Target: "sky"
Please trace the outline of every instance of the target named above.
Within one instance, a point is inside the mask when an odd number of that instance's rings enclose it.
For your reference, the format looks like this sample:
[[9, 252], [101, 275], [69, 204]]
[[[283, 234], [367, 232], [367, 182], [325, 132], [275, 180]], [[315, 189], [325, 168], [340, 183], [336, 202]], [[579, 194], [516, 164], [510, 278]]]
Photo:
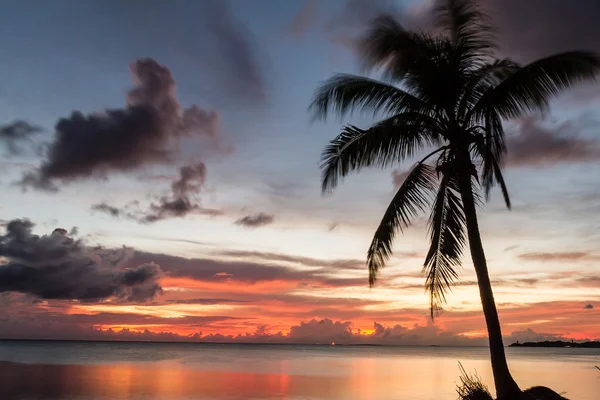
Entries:
[[[364, 260], [370, 240], [410, 161], [388, 170], [371, 170], [347, 178], [332, 195], [321, 196], [319, 162], [321, 151], [346, 122], [365, 127], [374, 122], [368, 115], [314, 123], [307, 108], [316, 87], [337, 72], [362, 73], [352, 42], [379, 13], [390, 12], [410, 27], [425, 26], [430, 4], [424, 0], [381, 1], [347, 0], [277, 0], [66, 1], [5, 0], [0, 20], [0, 43], [4, 56], [0, 68], [0, 182], [3, 194], [0, 198], [0, 338], [232, 341], [254, 342], [424, 344], [485, 345], [485, 327], [472, 264], [466, 256], [459, 285], [455, 287], [441, 316], [431, 321], [421, 268], [428, 245], [425, 215], [397, 240], [394, 255], [375, 287], [370, 289]], [[505, 122], [510, 152], [505, 175], [515, 207], [505, 210], [499, 192], [480, 210], [480, 224], [505, 340], [600, 339], [600, 230], [599, 125], [600, 85], [590, 82], [575, 88], [554, 101], [549, 113]], [[500, 53], [524, 63], [561, 51], [577, 49], [600, 51], [599, 4], [556, 0], [483, 0], [499, 31]]]

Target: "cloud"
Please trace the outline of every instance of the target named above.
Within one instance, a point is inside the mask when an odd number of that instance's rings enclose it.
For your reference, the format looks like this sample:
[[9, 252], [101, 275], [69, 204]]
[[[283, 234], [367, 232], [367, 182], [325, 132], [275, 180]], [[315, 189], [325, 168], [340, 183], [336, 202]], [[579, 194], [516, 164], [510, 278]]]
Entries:
[[68, 325], [69, 324], [81, 326], [90, 325], [95, 326], [102, 325], [106, 326], [123, 325], [133, 326], [148, 325], [172, 325], [170, 326], [185, 325], [199, 327], [206, 326], [218, 322], [233, 320], [238, 320], [239, 318], [224, 316], [199, 316], [195, 315], [176, 317], [164, 317], [152, 315], [128, 313], [98, 312], [100, 313], [89, 314], [71, 313], [73, 314], [51, 313], [52, 320], [56, 323]]
[[315, 22], [317, 10], [317, 0], [308, 0], [305, 1], [289, 26], [289, 32], [295, 37], [300, 37], [304, 35]]
[[[104, 313], [90, 314], [76, 314], [46, 313], [45, 318], [43, 314], [16, 324], [0, 324], [0, 338], [104, 340], [126, 340], [141, 341], [146, 340], [188, 342], [270, 343], [309, 344], [328, 344], [334, 342], [338, 344], [379, 344], [402, 345], [485, 345], [485, 339], [473, 339], [445, 331], [433, 325], [417, 325], [406, 327], [399, 325], [387, 326], [374, 322], [374, 333], [366, 334], [355, 328], [351, 321], [335, 321], [328, 318], [307, 320], [289, 327], [287, 333], [279, 331], [271, 332], [268, 325], [257, 325], [254, 332], [235, 334], [226, 334], [218, 332], [204, 334], [199, 329], [209, 328], [212, 324], [237, 320], [227, 316], [194, 316], [174, 318], [171, 325], [168, 318], [131, 314]], [[156, 325], [161, 329], [172, 329], [182, 325], [193, 329], [193, 333], [181, 334], [170, 331], [150, 330], [99, 328], [112, 325], [116, 327], [126, 325], [133, 326]], [[10, 322], [16, 321], [11, 318]]]
[[596, 255], [586, 252], [580, 251], [582, 252], [537, 252], [523, 253], [518, 255], [518, 258], [524, 260], [528, 261], [549, 262], [574, 262], [588, 260], [600, 260], [600, 256]]
[[336, 230], [340, 225], [340, 223], [338, 222], [331, 222], [327, 227], [327, 231], [330, 232], [332, 232]]
[[6, 147], [7, 153], [8, 156], [17, 155], [22, 155], [25, 150], [24, 145], [27, 144], [30, 149], [36, 150], [36, 146], [32, 139], [32, 137], [42, 132], [42, 128], [31, 124], [29, 122], [22, 120], [17, 120], [6, 125], [0, 126], [0, 142], [4, 143]]
[[150, 223], [173, 217], [183, 217], [190, 213], [201, 211], [199, 200], [193, 198], [193, 195], [199, 193], [205, 183], [206, 175], [206, 167], [204, 163], [197, 163], [199, 164], [181, 167], [179, 173], [179, 179], [173, 182], [171, 186], [172, 192], [171, 196], [167, 196], [160, 198], [159, 203], [151, 203], [149, 212], [142, 217], [142, 222]]
[[587, 304], [582, 308], [590, 310], [594, 309], [594, 305], [592, 304]]
[[219, 298], [192, 298], [188, 299], [174, 299], [166, 300], [166, 303], [171, 304], [183, 304], [204, 305], [230, 304], [246, 303], [246, 300], [242, 300]]
[[[518, 0], [479, 0], [480, 4], [491, 18], [491, 26], [497, 29], [500, 48], [502, 54], [516, 59], [521, 62], [530, 62], [539, 58], [560, 52], [577, 49], [584, 50], [600, 51], [600, 31], [597, 27], [597, 19], [600, 14], [600, 5], [594, 2], [582, 1], [571, 3], [560, 0], [529, 0], [525, 2]], [[427, 2], [416, 2], [414, 7], [404, 10], [402, 17], [408, 22], [413, 22], [412, 28], [430, 29], [431, 25], [432, 5], [436, 5], [434, 0]], [[377, 2], [351, 0], [347, 2], [346, 12], [354, 10], [358, 17], [362, 14], [367, 16], [368, 8], [360, 5]], [[372, 9], [378, 9], [375, 5]]]
[[118, 252], [87, 248], [80, 242], [68, 237], [65, 229], [55, 229], [52, 234], [39, 236], [32, 233], [34, 224], [27, 220], [12, 220], [5, 226], [6, 234], [0, 237], [0, 257], [6, 258], [6, 262], [0, 265], [0, 292], [16, 292], [25, 293], [41, 299], [53, 299], [91, 301], [98, 301], [112, 299], [123, 301], [142, 302], [152, 299], [163, 290], [157, 282], [162, 273], [159, 266], [153, 263], [145, 263], [132, 268], [121, 268], [125, 252]]
[[301, 343], [311, 342], [324, 343], [338, 342], [339, 343], [346, 342], [352, 339], [353, 335], [351, 322], [333, 321], [329, 319], [316, 320], [314, 319], [307, 322], [301, 322], [299, 325], [290, 327], [289, 337], [292, 342]]
[[25, 175], [22, 181], [23, 185], [41, 189], [56, 189], [59, 183], [67, 183], [82, 179], [105, 177], [111, 172], [128, 172], [148, 164], [171, 162], [178, 149], [179, 143], [183, 137], [203, 136], [218, 147], [218, 114], [195, 106], [184, 110], [176, 98], [176, 82], [170, 70], [153, 59], [138, 59], [129, 65], [135, 86], [128, 93], [127, 104], [124, 108], [107, 110], [86, 116], [77, 110], [70, 117], [61, 119], [56, 123], [54, 141], [49, 145], [46, 157], [38, 169]]
[[536, 332], [530, 328], [524, 330], [516, 331], [512, 333], [504, 339], [505, 344], [509, 344], [517, 342], [536, 342], [549, 341], [568, 340], [564, 336], [559, 334], [545, 333], [540, 333]]
[[92, 205], [91, 210], [96, 211], [111, 215], [113, 217], [121, 217], [123, 214], [123, 209], [103, 203], [100, 203]]
[[394, 15], [410, 25], [415, 18], [414, 14], [415, 8], [410, 8], [402, 12], [393, 0], [345, 0], [334, 5], [329, 13], [323, 6], [317, 11], [317, 5], [321, 6], [325, 4], [312, 0], [306, 0], [294, 17], [288, 27], [288, 31], [296, 38], [304, 36], [312, 29], [322, 36], [329, 40], [331, 44], [354, 51], [358, 50], [358, 40], [373, 19], [382, 14], [390, 14]]
[[525, 2], [518, 0], [486, 0], [482, 2], [486, 7], [499, 31], [503, 51], [526, 62], [554, 53], [576, 49], [600, 51], [600, 31], [597, 25], [597, 20], [600, 13], [600, 6], [597, 2], [589, 1], [566, 2], [562, 0], [529, 0]]
[[581, 132], [590, 127], [595, 127], [597, 122], [584, 117], [577, 120], [572, 120], [552, 125], [544, 124], [544, 120], [539, 116], [530, 116], [521, 119], [518, 123], [517, 127], [519, 134], [508, 137], [507, 141], [509, 165], [520, 167], [534, 167], [542, 165], [552, 165], [562, 163], [572, 163], [593, 161], [600, 162], [600, 145], [597, 140], [580, 137]]
[[[289, 288], [303, 286], [337, 287], [360, 286], [367, 286], [366, 275], [356, 278], [343, 278], [333, 274], [341, 268], [334, 268], [335, 261], [323, 261], [323, 268], [301, 268], [291, 265], [282, 265], [282, 260], [275, 257], [270, 260], [254, 260], [242, 256], [233, 260], [222, 260], [211, 258], [184, 258], [158, 253], [136, 252], [130, 262], [134, 265], [149, 263], [159, 264], [168, 277], [177, 278], [189, 278], [197, 282], [229, 284], [241, 283], [246, 285], [252, 284], [282, 282]], [[311, 262], [306, 260], [300, 260], [304, 262]], [[273, 289], [278, 288], [273, 284]]]
[[268, 214], [260, 212], [260, 213], [245, 216], [235, 221], [235, 224], [245, 227], [254, 228], [265, 226], [273, 223], [275, 219], [273, 215]]
[[254, 259], [269, 263], [273, 262], [278, 263], [283, 262], [301, 266], [326, 268], [332, 271], [343, 269], [363, 270], [366, 268], [364, 260], [352, 259], [339, 259], [329, 260], [313, 258], [309, 257], [267, 252], [230, 250], [216, 252], [216, 255], [236, 258], [245, 260]]
[[398, 189], [404, 182], [407, 177], [410, 173], [409, 169], [404, 171], [398, 170], [397, 169], [392, 171], [393, 184], [394, 184], [395, 189]]
[[171, 195], [160, 197], [157, 202], [153, 202], [149, 205], [148, 210], [132, 209], [132, 205], [139, 205], [139, 202], [132, 203], [122, 208], [117, 207], [104, 203], [99, 203], [92, 206], [92, 210], [104, 213], [116, 218], [122, 217], [144, 223], [152, 223], [170, 218], [181, 218], [193, 213], [197, 214], [218, 215], [222, 213], [218, 210], [206, 209], [202, 208], [200, 200], [198, 196], [204, 186], [206, 177], [206, 167], [204, 163], [200, 162], [195, 164], [181, 167], [179, 170], [179, 176], [171, 185]]
[[394, 2], [387, 0], [380, 1], [360, 0], [347, 0], [339, 13], [332, 16], [325, 27], [325, 31], [334, 45], [338, 45], [353, 51], [357, 51], [359, 47], [359, 39], [373, 20], [381, 14], [390, 14], [402, 19], [405, 14], [399, 12]]
[[227, 71], [228, 79], [225, 84], [234, 93], [246, 93], [255, 101], [264, 101], [266, 97], [266, 87], [253, 37], [247, 26], [242, 22], [235, 18], [229, 1], [221, 0], [205, 4], [204, 14], [208, 25], [208, 29], [214, 36], [216, 40], [216, 52], [224, 61], [220, 67]]

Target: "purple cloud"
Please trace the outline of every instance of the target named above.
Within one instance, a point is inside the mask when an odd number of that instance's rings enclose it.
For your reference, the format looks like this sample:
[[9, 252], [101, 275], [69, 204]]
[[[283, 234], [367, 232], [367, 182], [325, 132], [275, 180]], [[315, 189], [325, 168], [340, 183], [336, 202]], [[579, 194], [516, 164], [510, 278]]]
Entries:
[[255, 228], [265, 226], [273, 223], [275, 219], [273, 215], [260, 212], [256, 214], [250, 215], [245, 216], [235, 221], [235, 224], [245, 227], [251, 228]]
[[140, 59], [129, 65], [135, 86], [128, 93], [126, 107], [119, 109], [107, 110], [86, 116], [77, 110], [68, 118], [61, 119], [57, 122], [54, 141], [49, 145], [46, 157], [38, 169], [25, 175], [22, 184], [40, 189], [57, 189], [57, 183], [66, 183], [81, 179], [105, 177], [111, 172], [125, 172], [134, 170], [148, 164], [171, 162], [177, 152], [180, 140], [185, 137], [203, 136], [215, 141], [218, 137], [218, 113], [207, 111], [195, 105], [184, 110], [176, 98], [176, 82], [170, 70], [152, 59]]
[[600, 144], [597, 139], [583, 137], [581, 134], [585, 129], [596, 126], [596, 121], [591, 121], [585, 117], [578, 120], [571, 120], [560, 123], [550, 124], [539, 116], [530, 116], [521, 119], [518, 123], [517, 128], [518, 134], [507, 138], [508, 156], [509, 165], [518, 167], [527, 166], [552, 165], [562, 163], [570, 163], [600, 161]]
[[6, 258], [6, 262], [0, 265], [0, 292], [20, 292], [42, 299], [53, 299], [91, 301], [116, 300], [120, 301], [143, 302], [154, 298], [163, 291], [157, 280], [162, 274], [160, 267], [153, 263], [144, 263], [132, 268], [122, 268], [123, 258], [107, 254], [112, 253], [101, 249], [91, 249], [67, 236], [67, 230], [56, 228], [52, 234], [39, 236], [32, 233], [34, 224], [27, 220], [12, 220], [6, 226], [6, 234], [0, 237], [0, 257]]

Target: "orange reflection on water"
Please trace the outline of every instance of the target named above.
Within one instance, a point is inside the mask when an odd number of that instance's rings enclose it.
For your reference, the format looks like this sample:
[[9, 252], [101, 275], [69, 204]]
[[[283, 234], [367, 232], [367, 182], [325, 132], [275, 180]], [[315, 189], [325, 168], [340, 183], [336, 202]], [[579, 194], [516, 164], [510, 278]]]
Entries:
[[[186, 364], [174, 361], [165, 361], [150, 363], [122, 363], [98, 365], [60, 365], [0, 363], [0, 399], [22, 400], [29, 399], [78, 400], [221, 400], [239, 399], [266, 400], [274, 399], [297, 400], [304, 399], [327, 400], [351, 399], [360, 400], [393, 400], [397, 399], [428, 400], [456, 399], [455, 385], [459, 378], [457, 362], [453, 357], [384, 356], [367, 354], [353, 358], [340, 358], [331, 353], [326, 356], [282, 359], [268, 372], [235, 371], [237, 364], [234, 358], [229, 365], [215, 364], [215, 370], [209, 370], [210, 358], [206, 359], [206, 364]], [[535, 361], [515, 360], [511, 365], [513, 373], [522, 386], [546, 385], [567, 393], [569, 398], [584, 400], [595, 400], [600, 392], [600, 379], [594, 367], [571, 362], [554, 360]], [[488, 360], [468, 358], [462, 361], [468, 371], [476, 370], [488, 385], [492, 380]], [[261, 360], [257, 358], [256, 370], [260, 369]]]
[[293, 395], [299, 397], [317, 398], [323, 395], [334, 395], [344, 388], [344, 380], [340, 378], [290, 375], [284, 374], [261, 374], [246, 372], [217, 372], [188, 369], [161, 362], [147, 365], [133, 364], [91, 365], [33, 365], [6, 363], [0, 363], [0, 386], [5, 397], [12, 399], [27, 398], [80, 399], [109, 399], [116, 400], [147, 399], [167, 400], [186, 399], [267, 399], [271, 398], [288, 399]]

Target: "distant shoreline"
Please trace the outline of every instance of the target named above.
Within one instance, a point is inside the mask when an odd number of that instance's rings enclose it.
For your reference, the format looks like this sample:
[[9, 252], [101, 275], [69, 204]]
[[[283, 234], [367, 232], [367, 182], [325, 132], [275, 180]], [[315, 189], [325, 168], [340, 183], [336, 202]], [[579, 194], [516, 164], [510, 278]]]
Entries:
[[[136, 344], [175, 344], [222, 345], [255, 346], [304, 346], [327, 347], [391, 347], [444, 348], [485, 348], [488, 346], [452, 346], [432, 344], [408, 345], [377, 344], [361, 343], [352, 344], [336, 343], [314, 343], [306, 342], [292, 343], [276, 342], [272, 343], [266, 342], [231, 342], [227, 341], [219, 342], [185, 341], [137, 340], [119, 340], [77, 339], [42, 339], [20, 338], [0, 338], [0, 343], [5, 342], [38, 342], [77, 343]], [[600, 348], [600, 341], [575, 342], [557, 341], [545, 341], [541, 342], [515, 342], [506, 347], [527, 347], [550, 348]]]
[[572, 342], [560, 341], [544, 341], [540, 342], [528, 342], [520, 343], [518, 342], [510, 344], [509, 347], [538, 347], [561, 348], [600, 348], [600, 341], [577, 342], [571, 341]]
[[187, 344], [210, 345], [229, 345], [252, 346], [303, 346], [326, 347], [403, 347], [430, 348], [487, 348], [487, 346], [454, 346], [431, 344], [414, 344], [416, 345], [407, 344], [397, 345], [393, 344], [359, 343], [351, 344], [345, 343], [332, 343], [288, 342], [237, 342], [233, 341], [213, 342], [191, 341], [132, 340], [116, 340], [78, 339], [41, 339], [19, 338], [0, 338], [0, 343], [5, 342], [41, 342], [74, 343], [99, 343], [116, 344], [120, 343], [127, 344]]

